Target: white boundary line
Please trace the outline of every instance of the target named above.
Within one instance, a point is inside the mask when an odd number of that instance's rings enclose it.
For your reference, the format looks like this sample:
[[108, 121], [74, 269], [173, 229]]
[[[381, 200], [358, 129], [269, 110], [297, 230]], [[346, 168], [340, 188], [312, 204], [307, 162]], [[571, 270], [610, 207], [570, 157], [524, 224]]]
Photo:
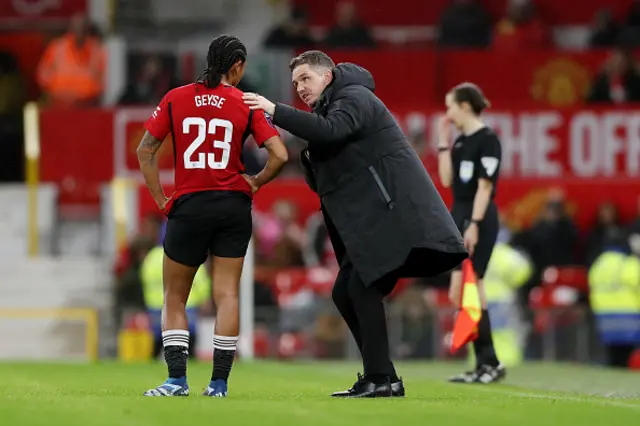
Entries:
[[[618, 400], [611, 400], [601, 399], [605, 397], [598, 398], [597, 396], [584, 395], [583, 397], [567, 395], [557, 394], [548, 395], [539, 393], [533, 393], [513, 391], [503, 389], [493, 388], [482, 386], [477, 386], [473, 388], [485, 392], [507, 395], [522, 398], [526, 398], [564, 401], [586, 403], [594, 403], [599, 405], [625, 408], [640, 411], [640, 404], [635, 404], [625, 403]], [[545, 392], [542, 390], [533, 390], [533, 392]]]

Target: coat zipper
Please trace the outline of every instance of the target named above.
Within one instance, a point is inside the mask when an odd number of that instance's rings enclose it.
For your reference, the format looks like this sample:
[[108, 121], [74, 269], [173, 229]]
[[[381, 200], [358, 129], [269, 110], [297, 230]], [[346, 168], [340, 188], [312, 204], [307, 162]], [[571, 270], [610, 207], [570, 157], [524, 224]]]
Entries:
[[373, 166], [369, 166], [368, 168], [373, 177], [387, 204], [390, 210], [394, 209], [395, 205], [390, 196], [386, 188], [380, 178], [377, 172]]

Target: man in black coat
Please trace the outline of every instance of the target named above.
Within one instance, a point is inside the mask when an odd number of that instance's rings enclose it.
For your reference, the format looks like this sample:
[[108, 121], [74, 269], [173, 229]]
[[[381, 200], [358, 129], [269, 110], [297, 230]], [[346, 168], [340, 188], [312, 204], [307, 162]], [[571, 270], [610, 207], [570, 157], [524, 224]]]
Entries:
[[364, 373], [350, 390], [332, 395], [350, 397], [403, 396], [404, 388], [390, 359], [383, 298], [390, 293], [400, 277], [434, 276], [452, 269], [468, 256], [461, 235], [423, 165], [388, 109], [373, 93], [375, 87], [372, 75], [366, 70], [352, 63], [335, 64], [325, 53], [317, 51], [308, 51], [293, 59], [290, 65], [293, 83], [301, 99], [314, 110], [311, 114], [283, 104], [274, 104], [259, 95], [248, 93], [244, 95], [245, 102], [253, 109], [261, 109], [273, 116], [274, 124], [307, 141], [308, 145], [301, 158], [308, 184], [321, 198], [322, 211], [340, 267], [333, 291], [333, 300], [350, 329], [363, 357]]

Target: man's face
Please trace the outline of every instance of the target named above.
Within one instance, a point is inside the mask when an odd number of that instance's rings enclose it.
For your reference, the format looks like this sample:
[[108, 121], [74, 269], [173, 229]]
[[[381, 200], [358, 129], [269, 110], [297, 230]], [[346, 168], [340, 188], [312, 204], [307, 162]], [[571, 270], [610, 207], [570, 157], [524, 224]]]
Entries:
[[331, 81], [331, 70], [321, 67], [313, 67], [306, 64], [302, 64], [295, 68], [292, 73], [292, 83], [300, 99], [307, 105], [311, 107], [316, 103], [324, 90]]

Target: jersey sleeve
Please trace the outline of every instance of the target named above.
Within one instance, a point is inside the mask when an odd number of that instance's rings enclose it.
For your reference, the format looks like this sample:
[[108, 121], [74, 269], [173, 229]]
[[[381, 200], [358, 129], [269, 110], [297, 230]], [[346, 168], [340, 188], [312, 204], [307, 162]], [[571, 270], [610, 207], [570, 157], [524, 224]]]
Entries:
[[160, 102], [160, 103], [156, 108], [149, 119], [144, 124], [145, 129], [155, 138], [161, 141], [163, 141], [171, 131], [171, 122], [169, 112], [169, 106], [168, 93]]
[[263, 146], [264, 142], [273, 137], [280, 136], [278, 131], [272, 121], [270, 116], [266, 113], [262, 111], [256, 111], [253, 115], [251, 123], [251, 133], [259, 147]]
[[490, 134], [481, 144], [478, 159], [479, 164], [476, 165], [479, 171], [479, 177], [481, 178], [491, 180], [494, 184], [498, 178], [501, 159], [501, 147], [500, 142], [495, 134]]

